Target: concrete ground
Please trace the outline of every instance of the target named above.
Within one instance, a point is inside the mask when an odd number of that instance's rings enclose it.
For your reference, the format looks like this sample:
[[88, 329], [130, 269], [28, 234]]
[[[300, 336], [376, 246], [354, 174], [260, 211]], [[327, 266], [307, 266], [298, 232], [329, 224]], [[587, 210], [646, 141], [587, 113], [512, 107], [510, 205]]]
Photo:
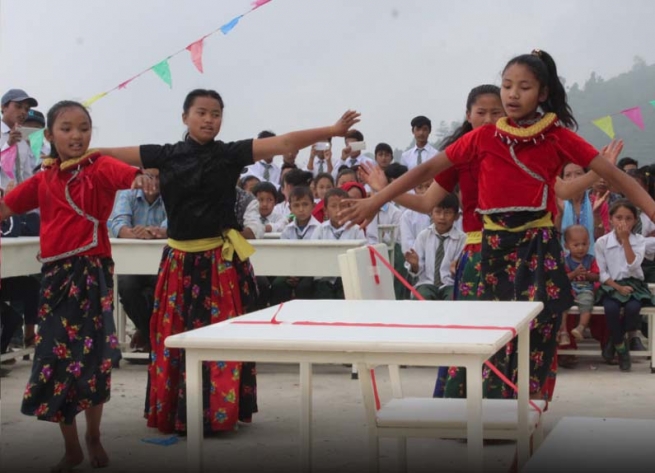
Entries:
[[[238, 430], [205, 441], [205, 471], [248, 472], [297, 472], [298, 450], [299, 389], [297, 365], [259, 364], [258, 369], [259, 412], [251, 425], [240, 425]], [[576, 369], [559, 371], [554, 401], [545, 417], [546, 433], [563, 416], [619, 417], [655, 419], [655, 375], [650, 373], [649, 362], [642, 358], [635, 360], [631, 373], [620, 373], [617, 366], [607, 366], [599, 358], [582, 358]], [[176, 444], [165, 446], [144, 443], [142, 439], [167, 438], [148, 427], [142, 417], [147, 367], [123, 362], [113, 375], [111, 402], [106, 405], [102, 427], [105, 447], [112, 459], [106, 473], [157, 472], [161, 473], [185, 471], [186, 442], [182, 437]], [[314, 367], [314, 472], [366, 472], [366, 428], [358, 381], [351, 381], [348, 367], [323, 365]], [[32, 363], [19, 360], [8, 376], [1, 379], [1, 400], [0, 471], [8, 473], [21, 472], [45, 472], [62, 456], [63, 446], [58, 427], [20, 414], [20, 403]], [[408, 448], [409, 472], [466, 471], [466, 444], [452, 440], [410, 439]], [[411, 396], [431, 396], [436, 369], [410, 368], [401, 371], [405, 394]], [[488, 471], [508, 472], [515, 450], [514, 444], [485, 447], [485, 461]], [[384, 440], [381, 449], [381, 472], [395, 472], [395, 440]], [[384, 399], [390, 396], [388, 378], [384, 370], [379, 370], [378, 385]], [[86, 461], [74, 471], [92, 471]], [[80, 429], [84, 429], [84, 420], [80, 418]]]

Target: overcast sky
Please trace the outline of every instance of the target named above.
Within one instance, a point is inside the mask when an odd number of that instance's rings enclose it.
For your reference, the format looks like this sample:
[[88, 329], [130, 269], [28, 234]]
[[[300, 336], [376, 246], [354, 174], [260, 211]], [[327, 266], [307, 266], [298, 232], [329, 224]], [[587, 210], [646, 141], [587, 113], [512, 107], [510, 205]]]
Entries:
[[[371, 150], [380, 140], [402, 149], [411, 143], [410, 119], [424, 113], [435, 123], [463, 119], [466, 96], [471, 88], [482, 83], [499, 83], [500, 72], [509, 58], [538, 48], [551, 52], [568, 84], [585, 81], [593, 70], [607, 79], [631, 68], [635, 54], [643, 57], [648, 64], [655, 62], [655, 3], [651, 0], [564, 0], [538, 1], [514, 0], [275, 0], [243, 19], [228, 35], [216, 34], [205, 40], [203, 75], [195, 69], [187, 52], [171, 59], [172, 90], [152, 72], [137, 79], [124, 90], [115, 91], [92, 106], [95, 145], [130, 145], [179, 141], [184, 131], [180, 116], [185, 93], [196, 87], [214, 88], [221, 93], [227, 105], [220, 140], [248, 138], [267, 128], [279, 133], [300, 128], [332, 124], [348, 107], [362, 111], [361, 129]], [[0, 91], [19, 86], [38, 99], [42, 112], [60, 99], [84, 100], [98, 93], [110, 89], [249, 9], [251, 0], [0, 0]]]

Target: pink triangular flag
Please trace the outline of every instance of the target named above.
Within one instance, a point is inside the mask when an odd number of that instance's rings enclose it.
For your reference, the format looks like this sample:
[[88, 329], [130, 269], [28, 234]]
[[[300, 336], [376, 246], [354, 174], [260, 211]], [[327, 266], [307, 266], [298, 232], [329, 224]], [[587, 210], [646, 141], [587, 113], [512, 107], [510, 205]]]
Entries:
[[645, 127], [640, 107], [639, 106], [624, 110], [621, 113], [634, 123], [637, 127], [644, 131]]
[[204, 73], [202, 61], [203, 45], [204, 38], [193, 43], [186, 48], [190, 53], [192, 62], [201, 73]]
[[0, 167], [11, 180], [15, 180], [15, 163], [17, 156], [17, 146], [13, 145], [0, 153]]
[[260, 7], [270, 2], [272, 0], [256, 0], [252, 2], [251, 3], [252, 7], [251, 11], [255, 10]]
[[133, 80], [134, 80], [135, 77], [133, 77], [125, 81], [118, 85], [118, 89], [122, 89], [126, 88], [129, 83]]

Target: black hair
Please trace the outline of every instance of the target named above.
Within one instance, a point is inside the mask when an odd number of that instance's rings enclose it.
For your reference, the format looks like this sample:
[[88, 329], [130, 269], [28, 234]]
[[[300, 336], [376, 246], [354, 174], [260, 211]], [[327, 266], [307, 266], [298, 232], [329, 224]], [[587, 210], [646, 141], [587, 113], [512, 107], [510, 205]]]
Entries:
[[[497, 86], [489, 84], [484, 84], [471, 89], [468, 95], [466, 105], [466, 112], [470, 113], [474, 104], [475, 104], [478, 98], [483, 95], [494, 95], [500, 98], [500, 88]], [[465, 121], [450, 135], [446, 137], [440, 142], [439, 147], [440, 150], [444, 150], [448, 146], [452, 144], [467, 133], [473, 130], [471, 123], [467, 120], [463, 120]]]
[[[578, 164], [572, 161], [567, 161], [569, 162], [565, 162], [561, 169], [560, 174], [560, 178], [563, 178], [564, 176], [565, 169], [567, 166], [572, 164], [580, 166]], [[590, 170], [587, 167], [583, 167], [581, 166], [585, 174], [586, 173]]]
[[396, 179], [400, 177], [408, 171], [408, 167], [399, 163], [390, 163], [390, 165], [386, 168], [384, 172], [387, 179]]
[[503, 70], [503, 75], [510, 66], [517, 64], [523, 65], [529, 68], [539, 83], [542, 89], [547, 88], [548, 94], [547, 99], [540, 104], [543, 111], [555, 113], [562, 124], [568, 128], [575, 130], [578, 125], [573, 115], [570, 105], [568, 104], [566, 91], [558, 75], [556, 65], [554, 60], [547, 52], [540, 50], [535, 50], [530, 54], [526, 54], [518, 56], [510, 60]]
[[263, 131], [261, 131], [257, 136], [258, 139], [262, 139], [267, 138], [274, 137], [277, 135], [271, 131], [265, 130]]
[[219, 104], [222, 111], [224, 108], [224, 103], [222, 98], [219, 93], [214, 90], [206, 89], [195, 89], [188, 93], [184, 101], [183, 106], [183, 110], [186, 115], [194, 103], [196, 98], [202, 97], [206, 97], [215, 99]]
[[270, 193], [274, 198], [277, 202], [278, 192], [275, 186], [271, 183], [266, 181], [262, 181], [255, 186], [252, 191], [252, 194], [256, 196], [260, 193]]
[[295, 186], [304, 186], [309, 187], [313, 178], [313, 176], [311, 172], [301, 170], [296, 168], [291, 170], [283, 176], [282, 180], [284, 184]]
[[413, 118], [411, 122], [411, 126], [413, 131], [415, 128], [420, 128], [427, 125], [431, 131], [432, 127], [431, 120], [428, 118], [424, 116], [416, 116], [418, 117]]
[[[86, 107], [80, 103], [75, 101], [65, 100], [57, 103], [50, 108], [47, 114], [47, 129], [52, 135], [55, 122], [61, 113], [67, 109], [74, 108], [79, 108], [85, 113], [89, 121], [89, 123], [92, 127], [92, 119]], [[51, 148], [50, 156], [57, 159], [59, 156], [55, 146], [54, 142], [50, 142]]]
[[351, 168], [347, 167], [343, 167], [339, 170], [336, 181], [338, 182], [341, 177], [345, 175], [351, 174], [357, 177], [357, 174], [355, 170]]
[[257, 180], [258, 183], [262, 181], [256, 176], [252, 175], [247, 175], [239, 180], [239, 187], [243, 189], [244, 189], [247, 183], [252, 180]]
[[624, 157], [619, 160], [616, 166], [622, 170], [624, 170], [625, 166], [630, 165], [639, 166], [638, 161], [630, 157]]
[[393, 157], [393, 151], [390, 145], [386, 143], [378, 143], [375, 148], [374, 154], [376, 155], [380, 152], [385, 152], [391, 154]]
[[655, 194], [655, 165], [648, 165], [640, 167], [639, 170], [645, 177], [647, 181], [648, 192], [651, 197]]
[[364, 141], [364, 137], [362, 133], [359, 131], [355, 129], [350, 129], [346, 134], [344, 138], [345, 139], [354, 139], [359, 142]]
[[459, 201], [457, 197], [454, 193], [448, 193], [437, 205], [436, 203], [435, 208], [440, 209], [448, 209], [452, 210], [456, 213], [460, 212], [459, 211]]
[[294, 163], [289, 163], [283, 162], [282, 166], [281, 167], [281, 171], [287, 169], [298, 169], [298, 166]]
[[585, 226], [577, 224], [575, 224], [567, 227], [564, 231], [564, 241], [567, 242], [569, 241], [570, 235], [573, 231], [577, 230], [582, 231], [588, 236], [589, 236], [589, 232]]
[[290, 203], [294, 200], [299, 200], [305, 197], [309, 198], [312, 203], [314, 202], [314, 198], [310, 188], [306, 186], [297, 186], [293, 188], [288, 197], [288, 202]]
[[325, 193], [324, 200], [324, 207], [327, 208], [329, 200], [331, 197], [336, 196], [343, 198], [349, 198], [349, 193], [344, 190], [340, 188], [333, 188], [329, 190]]
[[314, 177], [313, 181], [315, 185], [321, 180], [324, 179], [328, 179], [334, 187], [335, 181], [332, 175], [329, 173], [324, 172], [319, 174], [315, 177]]
[[625, 172], [639, 182], [645, 187], [648, 187], [649, 182], [649, 178], [647, 174], [643, 170], [639, 169], [631, 169]]
[[635, 219], [639, 218], [638, 213], [637, 207], [627, 199], [620, 199], [610, 206], [609, 213], [610, 217], [614, 215], [618, 209], [622, 208], [622, 207], [627, 209], [633, 213]]

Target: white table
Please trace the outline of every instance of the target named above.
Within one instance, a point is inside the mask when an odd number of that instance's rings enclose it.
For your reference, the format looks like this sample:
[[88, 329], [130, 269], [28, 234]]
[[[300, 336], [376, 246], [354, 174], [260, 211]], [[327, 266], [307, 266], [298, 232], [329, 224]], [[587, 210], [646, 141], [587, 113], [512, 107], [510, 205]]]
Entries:
[[5, 278], [35, 274], [40, 274], [42, 264], [36, 259], [39, 249], [39, 237], [20, 237], [18, 238], [2, 238], [0, 252], [1, 256], [0, 267], [0, 277]]
[[[202, 471], [202, 416], [201, 362], [208, 360], [236, 360], [300, 364], [301, 409], [300, 414], [300, 472], [311, 471], [311, 436], [312, 402], [311, 397], [312, 363], [344, 363], [391, 364], [421, 366], [461, 366], [467, 368], [468, 451], [469, 471], [482, 471], [482, 364], [513, 338], [514, 331], [519, 335], [519, 464], [527, 461], [529, 450], [528, 426], [529, 368], [529, 323], [542, 309], [542, 303], [518, 302], [463, 302], [385, 301], [311, 301], [295, 300], [284, 304], [276, 318], [279, 324], [269, 323], [279, 307], [273, 307], [224, 322], [166, 338], [165, 344], [169, 347], [186, 349], [187, 413], [187, 450], [188, 472]], [[370, 326], [299, 325], [297, 321], [308, 321], [313, 323], [346, 322], [379, 325]], [[429, 328], [424, 325], [459, 326], [470, 328]], [[391, 327], [378, 324], [410, 324], [416, 327]], [[509, 328], [491, 330], [479, 328], [490, 325]]]
[[[579, 471], [599, 473], [614, 473], [624, 471], [638, 473], [655, 471], [655, 420], [606, 418], [565, 417], [558, 422], [539, 449], [527, 464], [521, 473], [550, 473], [564, 471]], [[647, 416], [655, 417], [655, 411], [642, 413]]]

